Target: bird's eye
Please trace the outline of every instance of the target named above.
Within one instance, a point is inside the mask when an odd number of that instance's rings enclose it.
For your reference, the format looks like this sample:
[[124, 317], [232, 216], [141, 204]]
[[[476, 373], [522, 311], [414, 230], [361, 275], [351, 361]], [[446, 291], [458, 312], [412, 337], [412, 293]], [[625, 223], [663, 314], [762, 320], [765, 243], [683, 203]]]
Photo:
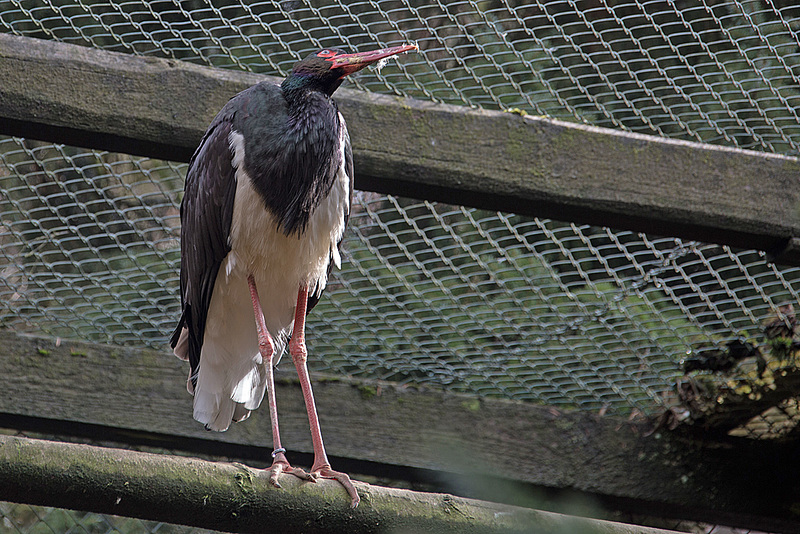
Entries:
[[319, 57], [328, 58], [333, 56], [336, 55], [336, 52], [331, 50], [326, 49], [318, 52], [317, 55]]

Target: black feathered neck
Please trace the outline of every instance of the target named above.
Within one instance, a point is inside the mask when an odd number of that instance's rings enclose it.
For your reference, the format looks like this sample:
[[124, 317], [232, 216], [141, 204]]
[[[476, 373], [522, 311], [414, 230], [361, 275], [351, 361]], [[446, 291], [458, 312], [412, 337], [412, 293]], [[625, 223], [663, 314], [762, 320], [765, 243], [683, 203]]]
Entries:
[[341, 145], [345, 130], [334, 101], [325, 93], [302, 84], [290, 84], [288, 89], [263, 82], [242, 94], [240, 111], [234, 120], [234, 129], [242, 133], [245, 143], [244, 167], [269, 211], [275, 216], [281, 230], [285, 235], [303, 234], [312, 213], [329, 193], [342, 163]]

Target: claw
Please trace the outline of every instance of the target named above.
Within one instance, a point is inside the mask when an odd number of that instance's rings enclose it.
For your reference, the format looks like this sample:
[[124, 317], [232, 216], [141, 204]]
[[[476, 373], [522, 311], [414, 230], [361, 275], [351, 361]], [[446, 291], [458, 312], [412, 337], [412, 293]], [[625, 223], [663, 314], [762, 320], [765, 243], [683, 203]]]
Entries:
[[278, 476], [282, 473], [284, 469], [284, 464], [282, 463], [276, 462], [271, 466], [270, 471], [269, 481], [275, 488], [280, 488], [282, 487], [278, 481]]
[[347, 491], [351, 498], [351, 508], [355, 509], [359, 505], [360, 499], [358, 493], [349, 476], [345, 473], [332, 470], [329, 466], [323, 466], [323, 467], [313, 470], [311, 475], [322, 478], [337, 480]]

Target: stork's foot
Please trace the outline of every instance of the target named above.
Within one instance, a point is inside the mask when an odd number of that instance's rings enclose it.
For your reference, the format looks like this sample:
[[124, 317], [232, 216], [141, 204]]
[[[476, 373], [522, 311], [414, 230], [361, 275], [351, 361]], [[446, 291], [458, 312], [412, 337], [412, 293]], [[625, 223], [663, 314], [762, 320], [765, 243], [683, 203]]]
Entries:
[[281, 486], [278, 479], [281, 474], [287, 474], [296, 476], [302, 480], [316, 482], [316, 477], [302, 469], [291, 466], [282, 453], [277, 455], [269, 471], [270, 471], [269, 482], [274, 486], [281, 489]]
[[345, 473], [332, 470], [329, 465], [323, 465], [319, 467], [315, 466], [309, 475], [314, 478], [324, 478], [337, 480], [346, 490], [351, 498], [351, 508], [356, 508], [360, 502], [360, 498], [349, 476]]

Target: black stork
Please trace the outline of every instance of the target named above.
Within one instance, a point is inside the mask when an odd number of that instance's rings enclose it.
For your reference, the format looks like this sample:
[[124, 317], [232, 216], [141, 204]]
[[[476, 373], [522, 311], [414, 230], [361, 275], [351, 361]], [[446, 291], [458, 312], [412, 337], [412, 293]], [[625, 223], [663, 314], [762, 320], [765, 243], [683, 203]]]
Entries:
[[[321, 49], [295, 64], [289, 76], [278, 86], [264, 81], [234, 96], [214, 119], [190, 161], [181, 208], [181, 267], [180, 286], [182, 314], [170, 342], [177, 356], [191, 363], [187, 389], [194, 395], [193, 416], [210, 430], [225, 431], [232, 421], [242, 421], [260, 405], [266, 390], [271, 419], [273, 447], [270, 482], [279, 488], [279, 474], [288, 473], [310, 481], [319, 477], [337, 479], [348, 491], [354, 508], [360, 499], [348, 475], [332, 470], [325, 452], [306, 363], [305, 316], [319, 300], [332, 265], [340, 266], [339, 246], [349, 216], [353, 185], [353, 164], [350, 141], [345, 121], [331, 97], [346, 76], [389, 56], [416, 49], [414, 44], [349, 55], [338, 49]], [[272, 371], [287, 344], [299, 377], [309, 419], [315, 459], [310, 474], [289, 464], [280, 440]]]

